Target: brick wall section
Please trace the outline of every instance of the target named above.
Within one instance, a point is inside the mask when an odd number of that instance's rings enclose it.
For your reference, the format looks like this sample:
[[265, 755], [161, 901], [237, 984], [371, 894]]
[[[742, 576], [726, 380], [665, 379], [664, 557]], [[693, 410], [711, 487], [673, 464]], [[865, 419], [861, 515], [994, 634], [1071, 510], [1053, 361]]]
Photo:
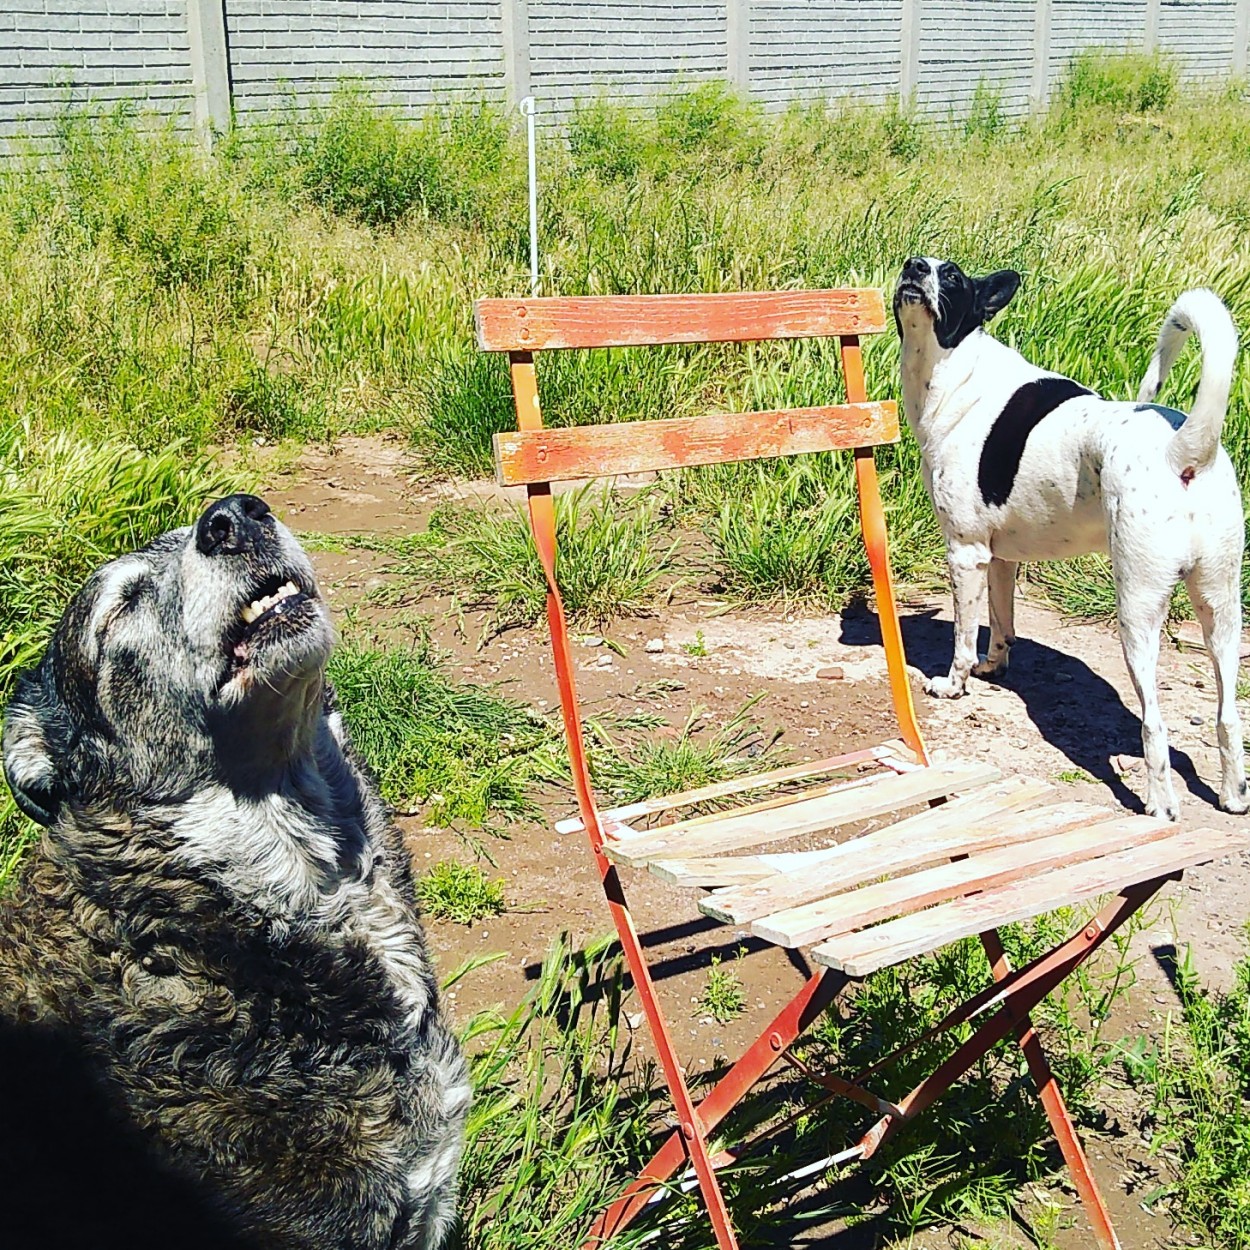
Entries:
[[750, 76], [753, 94], [773, 109], [783, 109], [790, 101], [820, 96], [852, 98], [858, 102], [879, 103], [897, 96], [901, 62], [901, 0], [819, 0], [798, 4], [791, 0], [754, 0], [751, 6]]
[[123, 99], [149, 102], [157, 111], [187, 118], [192, 87], [185, 0], [4, 0], [0, 7], [0, 143], [17, 133], [45, 134], [53, 118], [69, 99], [107, 103]]
[[599, 96], [637, 105], [677, 82], [689, 85], [725, 77], [727, 60], [725, 5], [707, 0], [669, 0], [655, 4], [644, 0], [528, 0], [531, 88], [546, 114], [567, 112], [576, 100]]
[[959, 117], [966, 114], [979, 82], [998, 94], [1003, 113], [1020, 116], [1028, 111], [1034, 52], [1035, 5], [1029, 0], [953, 0], [921, 11], [917, 103], [927, 111]]
[[244, 119], [303, 105], [323, 103], [343, 78], [355, 78], [386, 99], [408, 107], [420, 107], [460, 92], [503, 99], [503, 73], [500, 6], [497, 0], [227, 0], [226, 24], [236, 116]]

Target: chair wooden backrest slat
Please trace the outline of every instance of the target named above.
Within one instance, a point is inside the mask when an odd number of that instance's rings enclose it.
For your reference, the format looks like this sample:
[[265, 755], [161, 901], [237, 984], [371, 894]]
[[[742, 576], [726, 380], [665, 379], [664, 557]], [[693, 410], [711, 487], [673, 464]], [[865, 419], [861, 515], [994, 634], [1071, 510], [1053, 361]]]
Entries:
[[891, 401], [857, 403], [772, 411], [736, 413], [499, 433], [494, 436], [496, 472], [499, 485], [510, 486], [596, 477], [869, 446], [899, 439], [897, 404]]
[[478, 347], [485, 351], [538, 351], [550, 349], [597, 348], [704, 342], [737, 342], [881, 333], [887, 326], [883, 294], [874, 288], [708, 294], [480, 299], [474, 304]]

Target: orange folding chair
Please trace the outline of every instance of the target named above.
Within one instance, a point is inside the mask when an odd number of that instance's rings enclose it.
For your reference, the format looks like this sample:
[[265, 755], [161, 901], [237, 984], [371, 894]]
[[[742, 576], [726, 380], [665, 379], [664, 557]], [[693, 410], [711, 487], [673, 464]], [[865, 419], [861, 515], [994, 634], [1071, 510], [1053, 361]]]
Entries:
[[[743, 1150], [710, 1151], [709, 1136], [759, 1079], [788, 1052], [848, 981], [979, 934], [996, 980], [939, 1023], [932, 1036], [977, 1018], [977, 1029], [919, 1085], [893, 1102], [866, 1087], [888, 1060], [852, 1077], [809, 1072], [829, 1093], [859, 1102], [877, 1117], [861, 1138], [826, 1163], [863, 1159], [927, 1108], [999, 1041], [1015, 1034], [1100, 1246], [1120, 1246], [1029, 1013], [1162, 887], [1186, 868], [1245, 846], [1245, 838], [1065, 801], [1044, 784], [975, 763], [930, 764], [913, 709], [872, 447], [899, 439], [896, 404], [866, 399], [859, 337], [888, 327], [883, 297], [876, 289], [795, 292], [479, 300], [474, 307], [479, 348], [508, 353], [519, 430], [495, 436], [498, 482], [527, 487], [530, 523], [547, 582], [550, 635], [579, 815], [557, 827], [584, 830], [671, 1095], [678, 1126], [620, 1198], [596, 1221], [586, 1245], [597, 1246], [630, 1223], [678, 1169], [693, 1169], [721, 1250], [738, 1245], [716, 1172]], [[591, 786], [559, 575], [552, 482], [833, 450], [853, 452], [863, 538], [871, 568], [899, 740], [613, 810], [600, 811]], [[546, 350], [823, 337], [838, 337], [846, 402], [822, 407], [547, 429], [543, 426], [534, 356]], [[700, 912], [781, 946], [806, 948], [817, 971], [701, 1101], [695, 1103], [659, 1005], [625, 894], [621, 868], [645, 869], [694, 890]], [[1013, 971], [1006, 961], [998, 927], [1101, 895], [1115, 896], [1083, 928], [1048, 953]], [[838, 828], [885, 815], [894, 823], [837, 842]], [[774, 845], [823, 834], [825, 846], [773, 853]], [[710, 814], [679, 815], [710, 800], [739, 804]], [[644, 822], [668, 814], [679, 816], [649, 829]]]

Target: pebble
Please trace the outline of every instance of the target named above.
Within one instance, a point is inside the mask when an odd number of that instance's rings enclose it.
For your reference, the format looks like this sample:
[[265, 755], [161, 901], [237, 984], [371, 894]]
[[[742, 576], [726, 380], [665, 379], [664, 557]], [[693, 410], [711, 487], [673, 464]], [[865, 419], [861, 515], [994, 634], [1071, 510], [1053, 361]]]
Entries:
[[662, 639], [656, 638], [647, 641], [644, 648], [645, 653], [650, 654], [659, 654], [664, 652], [665, 645]]
[[845, 676], [844, 668], [839, 665], [834, 665], [821, 668], [818, 670], [816, 675], [818, 679], [831, 680], [843, 680]]
[[590, 648], [601, 647], [604, 643], [604, 638], [596, 636], [586, 636], [581, 640], [583, 645]]
[[612, 654], [609, 652], [600, 655], [595, 662], [596, 667], [603, 668], [607, 668], [612, 666], [614, 659]]
[[1189, 721], [1190, 725], [1201, 726], [1204, 722], [1204, 718], [1200, 716], [1190, 716]]

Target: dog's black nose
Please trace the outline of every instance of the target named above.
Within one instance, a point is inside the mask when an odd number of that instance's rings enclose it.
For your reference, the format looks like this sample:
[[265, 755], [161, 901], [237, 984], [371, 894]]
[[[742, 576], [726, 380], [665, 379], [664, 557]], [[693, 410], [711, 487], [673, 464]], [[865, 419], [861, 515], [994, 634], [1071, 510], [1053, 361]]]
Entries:
[[928, 275], [930, 271], [929, 261], [922, 257], [912, 257], [905, 262], [902, 273], [904, 277], [922, 278]]
[[211, 504], [196, 524], [196, 547], [203, 555], [231, 555], [254, 549], [262, 536], [268, 533], [271, 523], [265, 523], [272, 513], [263, 499], [250, 494], [234, 494]]

